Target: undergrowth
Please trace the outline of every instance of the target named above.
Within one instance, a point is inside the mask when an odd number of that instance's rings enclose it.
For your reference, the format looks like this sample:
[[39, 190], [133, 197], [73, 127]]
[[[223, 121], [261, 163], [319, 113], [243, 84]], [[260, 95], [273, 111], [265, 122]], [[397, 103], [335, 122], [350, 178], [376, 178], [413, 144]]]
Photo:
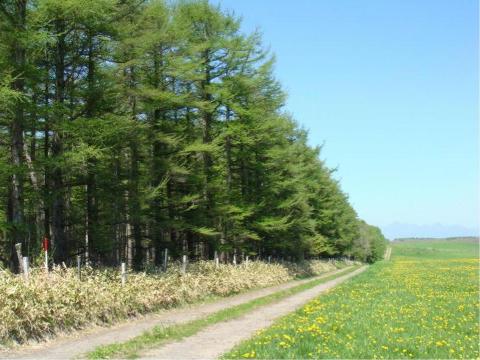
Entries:
[[187, 303], [193, 303], [215, 296], [228, 296], [250, 289], [275, 285], [297, 278], [317, 275], [346, 265], [342, 262], [329, 262], [317, 260], [300, 264], [285, 263], [281, 264], [271, 264], [253, 261], [248, 264], [235, 266], [222, 264], [217, 268], [213, 262], [201, 262], [190, 265], [186, 274], [182, 274], [179, 266], [173, 266], [168, 272], [156, 274], [136, 273], [129, 274], [126, 285], [122, 287], [119, 272], [109, 269], [83, 271], [80, 282], [75, 270], [57, 267], [47, 275], [42, 269], [33, 269], [28, 282], [24, 281], [22, 277], [5, 272], [0, 275], [0, 342], [3, 346], [51, 337], [59, 332], [82, 328], [88, 325], [100, 325], [112, 323], [119, 320]]

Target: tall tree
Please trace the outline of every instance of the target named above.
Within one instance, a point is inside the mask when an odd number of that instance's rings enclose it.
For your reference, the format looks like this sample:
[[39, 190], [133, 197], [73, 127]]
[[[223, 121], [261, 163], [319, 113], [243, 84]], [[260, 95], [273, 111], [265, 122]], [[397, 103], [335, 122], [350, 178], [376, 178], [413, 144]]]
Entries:
[[[12, 237], [11, 258], [11, 267], [15, 269], [18, 265], [16, 262], [14, 247], [15, 243], [25, 243], [24, 200], [24, 183], [23, 164], [24, 160], [23, 145], [23, 137], [25, 110], [25, 97], [18, 97], [13, 105], [12, 115], [9, 126], [10, 138], [10, 152], [11, 164], [13, 168], [11, 175], [7, 213], [7, 218], [11, 224]], [[6, 51], [11, 60], [6, 65], [11, 69], [10, 85], [12, 91], [18, 94], [25, 95], [26, 46], [27, 36], [26, 22], [27, 10], [27, 0], [17, 0], [15, 1], [7, 1], [0, 4], [0, 16], [2, 16], [2, 38], [6, 45]]]
[[41, 236], [52, 237], [54, 261], [69, 263], [79, 253], [92, 265], [115, 265], [122, 261], [139, 270], [154, 261], [159, 266], [165, 248], [175, 257], [185, 254], [194, 259], [211, 258], [216, 250], [226, 262], [234, 253], [299, 259], [315, 256], [352, 256], [369, 262], [378, 259], [383, 248], [381, 233], [359, 221], [355, 212], [331, 170], [320, 160], [320, 149], [308, 146], [307, 135], [284, 110], [285, 95], [273, 72], [274, 59], [263, 47], [258, 33], [246, 35], [240, 31], [240, 19], [205, 0], [170, 2], [158, 0], [6, 0], [0, 3], [0, 260], [15, 268], [13, 243], [23, 242], [25, 255], [38, 256]]

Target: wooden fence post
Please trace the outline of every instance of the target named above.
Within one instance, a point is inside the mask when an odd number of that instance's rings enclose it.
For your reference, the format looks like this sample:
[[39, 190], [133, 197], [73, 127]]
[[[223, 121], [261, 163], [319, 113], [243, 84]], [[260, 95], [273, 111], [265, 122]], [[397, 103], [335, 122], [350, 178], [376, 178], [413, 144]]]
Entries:
[[16, 243], [15, 245], [16, 253], [19, 265], [19, 269], [21, 273], [24, 273], [23, 261], [22, 256], [22, 244], [20, 243]]
[[77, 255], [77, 269], [79, 281], [81, 281], [82, 280], [81, 275], [81, 255]]
[[215, 251], [214, 254], [215, 267], [218, 268], [219, 266], [219, 259], [217, 251]]
[[44, 263], [45, 269], [47, 273], [49, 272], [48, 261], [48, 250], [45, 250], [45, 254]]
[[122, 262], [121, 265], [121, 278], [122, 286], [125, 286], [127, 279], [126, 263], [124, 262]]
[[182, 274], [185, 274], [186, 273], [187, 261], [187, 256], [185, 255], [183, 255], [182, 260]]
[[28, 281], [29, 277], [29, 258], [27, 257], [23, 257], [23, 272], [25, 281]]
[[165, 273], [167, 271], [168, 261], [168, 250], [169, 249], [165, 248], [164, 254], [164, 258], [163, 269]]

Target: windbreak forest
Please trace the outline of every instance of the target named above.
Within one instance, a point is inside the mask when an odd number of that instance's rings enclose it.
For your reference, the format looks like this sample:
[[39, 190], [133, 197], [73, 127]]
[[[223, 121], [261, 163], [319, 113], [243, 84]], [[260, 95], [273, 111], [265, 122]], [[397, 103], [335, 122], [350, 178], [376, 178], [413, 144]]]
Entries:
[[233, 254], [298, 260], [315, 257], [348, 257], [371, 262], [383, 257], [385, 240], [380, 230], [360, 221], [332, 172], [320, 158], [320, 149], [308, 145], [307, 134], [284, 109], [285, 94], [273, 73], [274, 58], [262, 45], [259, 33], [245, 34], [240, 30], [240, 20], [234, 15], [205, 1], [179, 1], [174, 3], [140, 0], [2, 0], [0, 4], [0, 265], [18, 271], [15, 244], [21, 243], [24, 255], [41, 262], [41, 242], [46, 235], [51, 241], [52, 262], [70, 265], [79, 254], [89, 264], [115, 266], [125, 260], [134, 270], [161, 263], [164, 248], [174, 259], [186, 254], [191, 259], [212, 259], [216, 251], [222, 261], [231, 261]]

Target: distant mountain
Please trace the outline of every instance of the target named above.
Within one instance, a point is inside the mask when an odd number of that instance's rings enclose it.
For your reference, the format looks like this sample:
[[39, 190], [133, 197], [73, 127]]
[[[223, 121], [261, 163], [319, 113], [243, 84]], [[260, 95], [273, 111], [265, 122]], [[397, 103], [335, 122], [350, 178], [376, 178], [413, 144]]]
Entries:
[[479, 236], [479, 229], [465, 227], [458, 225], [447, 225], [438, 223], [436, 224], [424, 225], [401, 223], [396, 222], [381, 228], [384, 235], [391, 240], [401, 238], [437, 238], [460, 237]]

